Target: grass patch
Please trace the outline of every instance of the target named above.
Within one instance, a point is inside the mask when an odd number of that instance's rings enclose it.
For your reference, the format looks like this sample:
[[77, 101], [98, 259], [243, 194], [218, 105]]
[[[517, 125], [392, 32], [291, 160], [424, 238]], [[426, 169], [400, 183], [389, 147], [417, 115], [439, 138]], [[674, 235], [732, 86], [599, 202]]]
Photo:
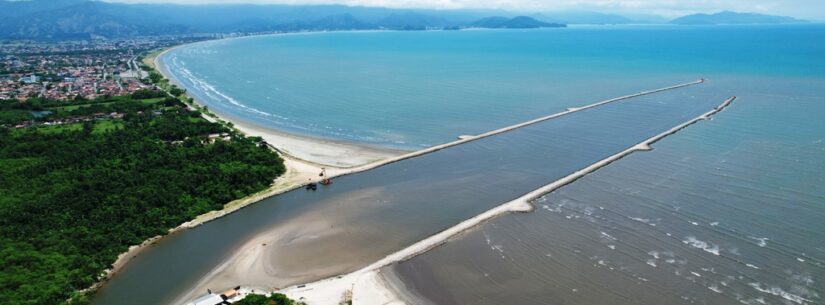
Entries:
[[[127, 96], [120, 96], [118, 97], [113, 97], [108, 99], [104, 102], [83, 102], [76, 104], [64, 106], [52, 107], [48, 107], [49, 110], [58, 111], [63, 111], [67, 112], [75, 110], [80, 108], [87, 107], [94, 105], [98, 105], [105, 106], [110, 105], [121, 102], [125, 102], [133, 100]], [[137, 100], [144, 104], [148, 105], [155, 104], [162, 102], [165, 98], [161, 97], [159, 98], [153, 98], [147, 99]]]
[[57, 134], [70, 131], [79, 131], [83, 129], [82, 123], [73, 123], [75, 124], [52, 125], [46, 126], [42, 126], [34, 127], [32, 131], [44, 134]]
[[188, 121], [192, 123], [204, 122], [208, 122], [207, 120], [201, 117], [194, 118], [189, 116]]
[[120, 129], [122, 129], [124, 125], [122, 121], [106, 120], [98, 121], [95, 125], [93, 131], [94, 134], [101, 134]]
[[139, 100], [143, 103], [148, 105], [149, 104], [154, 104], [159, 103], [165, 100], [165, 98], [150, 98], [152, 99], [147, 99]]
[[[71, 124], [40, 126], [26, 128], [14, 129], [11, 130], [13, 136], [19, 136], [29, 132], [35, 132], [46, 135], [53, 134], [58, 134], [66, 132], [79, 131], [83, 130], [83, 123], [73, 123]], [[100, 121], [96, 121], [92, 133], [95, 134], [101, 134], [124, 128], [123, 122], [111, 120], [102, 120]]]

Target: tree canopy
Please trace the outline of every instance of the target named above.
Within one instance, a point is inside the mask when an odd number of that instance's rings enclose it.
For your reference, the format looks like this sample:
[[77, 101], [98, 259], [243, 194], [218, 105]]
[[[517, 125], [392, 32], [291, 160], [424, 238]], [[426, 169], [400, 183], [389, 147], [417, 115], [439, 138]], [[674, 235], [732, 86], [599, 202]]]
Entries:
[[[222, 208], [224, 204], [264, 189], [285, 170], [281, 159], [259, 139], [243, 137], [218, 124], [192, 117], [179, 102], [144, 104], [154, 110], [146, 112], [140, 101], [126, 101], [120, 110], [126, 112], [122, 120], [115, 120], [120, 127], [95, 132], [96, 122], [89, 121], [53, 132], [39, 132], [40, 127], [14, 130], [0, 126], [0, 304], [65, 304], [74, 292], [92, 285], [122, 252], [150, 237], [166, 233], [169, 229], [208, 211]], [[215, 133], [231, 133], [231, 140], [208, 140], [207, 135]], [[75, 302], [83, 303], [86, 298], [76, 297]]]
[[306, 303], [295, 301], [289, 298], [282, 294], [276, 293], [269, 296], [259, 295], [252, 294], [247, 296], [243, 299], [232, 304], [239, 305], [303, 305]]

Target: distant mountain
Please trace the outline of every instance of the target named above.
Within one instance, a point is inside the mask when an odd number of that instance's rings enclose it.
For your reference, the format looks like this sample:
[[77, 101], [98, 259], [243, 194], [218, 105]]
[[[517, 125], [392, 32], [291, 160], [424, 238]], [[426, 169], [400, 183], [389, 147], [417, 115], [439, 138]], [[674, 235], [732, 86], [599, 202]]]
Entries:
[[[0, 39], [67, 40], [109, 39], [168, 34], [289, 32], [296, 31], [390, 29], [397, 30], [456, 29], [467, 27], [508, 28], [531, 28], [564, 26], [563, 24], [543, 22], [530, 17], [521, 16], [515, 17], [504, 11], [484, 10], [450, 10], [396, 9], [372, 7], [354, 7], [339, 5], [267, 5], [245, 4], [213, 4], [193, 5], [171, 4], [128, 4], [89, 0], [0, 0]], [[490, 15], [509, 16], [480, 19]]]
[[431, 28], [442, 28], [456, 25], [457, 23], [453, 22], [441, 17], [434, 16], [413, 12], [402, 12], [398, 13], [393, 13], [375, 23], [382, 28], [400, 30], [423, 30]]
[[805, 21], [790, 17], [767, 15], [752, 13], [740, 13], [728, 11], [725, 11], [713, 14], [695, 14], [682, 17], [675, 19], [670, 22], [671, 24], [688, 25], [703, 25], [726, 24], [772, 24], [795, 23], [804, 23]]
[[79, 4], [88, 1], [86, 0], [57, 0], [45, 1], [43, 0], [39, 1], [35, 0], [33, 1], [0, 1], [0, 18], [5, 18], [17, 16], [26, 15], [33, 13], [52, 10]]
[[57, 6], [49, 5], [43, 5], [42, 1], [25, 1], [30, 5], [20, 5], [13, 8], [28, 14], [18, 14], [4, 17], [0, 25], [0, 32], [3, 37], [14, 39], [32, 39], [54, 40], [127, 37], [141, 35], [177, 34], [187, 32], [188, 28], [184, 26], [165, 23], [144, 15], [137, 11], [118, 11], [115, 6], [106, 3], [87, 1], [74, 1], [70, 0], [56, 1]]
[[599, 13], [595, 12], [575, 11], [563, 11], [559, 12], [543, 13], [531, 15], [531, 17], [542, 21], [555, 23], [578, 24], [627, 24], [638, 23], [631, 19], [620, 15]]
[[555, 27], [565, 27], [566, 25], [558, 23], [549, 23], [537, 20], [535, 18], [524, 16], [518, 16], [513, 18], [499, 17], [490, 17], [479, 20], [470, 24], [470, 27], [485, 28], [500, 28], [519, 29], [532, 28]]
[[335, 14], [312, 20], [299, 20], [287, 21], [275, 19], [264, 19], [260, 18], [250, 19], [224, 27], [231, 30], [231, 32], [285, 32], [335, 30], [359, 30], [376, 29], [375, 25], [363, 21], [356, 18], [350, 14], [344, 13], [342, 14]]

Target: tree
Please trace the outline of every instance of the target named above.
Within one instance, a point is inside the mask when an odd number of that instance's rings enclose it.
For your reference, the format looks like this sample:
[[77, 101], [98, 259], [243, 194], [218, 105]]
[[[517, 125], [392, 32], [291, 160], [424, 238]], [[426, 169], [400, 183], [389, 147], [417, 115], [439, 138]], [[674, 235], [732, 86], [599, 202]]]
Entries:
[[306, 304], [302, 302], [298, 302], [288, 298], [286, 295], [278, 293], [274, 293], [269, 296], [259, 295], [254, 294], [248, 295], [243, 299], [232, 304], [239, 305], [301, 305]]
[[154, 71], [153, 71], [149, 73], [149, 78], [151, 82], [156, 84], [160, 82], [163, 79], [162, 75]]
[[[112, 264], [120, 253], [150, 237], [166, 233], [169, 229], [208, 211], [222, 208], [225, 203], [263, 190], [285, 171], [282, 160], [271, 150], [260, 147], [257, 140], [234, 136], [231, 141], [205, 142], [201, 140], [210, 133], [230, 132], [224, 126], [203, 120], [192, 120], [179, 102], [170, 108], [129, 100], [110, 103], [102, 98], [90, 106], [71, 111], [84, 112], [119, 109], [126, 114], [122, 121], [87, 121], [79, 129], [65, 128], [44, 132], [34, 128], [12, 132], [0, 126], [0, 246], [0, 304], [83, 304], [88, 297], [74, 293], [93, 284], [103, 270]], [[103, 123], [123, 125], [106, 132], [95, 132], [95, 127]], [[24, 103], [8, 103], [4, 101], [0, 103], [0, 114], [7, 107], [23, 107]], [[139, 109], [167, 109], [158, 115], [149, 110], [138, 114]], [[44, 105], [60, 105], [59, 101], [41, 100]]]
[[186, 91], [177, 87], [177, 86], [172, 85], [174, 86], [169, 90], [169, 93], [176, 97], [181, 95], [185, 93]]

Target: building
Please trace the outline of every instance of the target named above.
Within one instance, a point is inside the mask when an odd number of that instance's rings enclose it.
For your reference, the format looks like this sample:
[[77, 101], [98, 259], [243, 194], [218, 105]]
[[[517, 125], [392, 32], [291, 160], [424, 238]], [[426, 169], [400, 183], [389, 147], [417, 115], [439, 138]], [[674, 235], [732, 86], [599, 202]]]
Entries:
[[22, 82], [29, 84], [37, 83], [39, 81], [39, 77], [38, 77], [35, 75], [31, 75], [27, 77], [23, 77], [19, 80]]
[[207, 294], [200, 297], [191, 302], [187, 303], [187, 305], [223, 305], [238, 301], [244, 297], [241, 294], [241, 287], [240, 286], [228, 290], [220, 294], [214, 294], [211, 290], [207, 290], [208, 292]]
[[227, 304], [221, 295], [218, 295], [210, 293], [200, 297], [192, 302], [188, 303], [188, 305], [216, 305]]

